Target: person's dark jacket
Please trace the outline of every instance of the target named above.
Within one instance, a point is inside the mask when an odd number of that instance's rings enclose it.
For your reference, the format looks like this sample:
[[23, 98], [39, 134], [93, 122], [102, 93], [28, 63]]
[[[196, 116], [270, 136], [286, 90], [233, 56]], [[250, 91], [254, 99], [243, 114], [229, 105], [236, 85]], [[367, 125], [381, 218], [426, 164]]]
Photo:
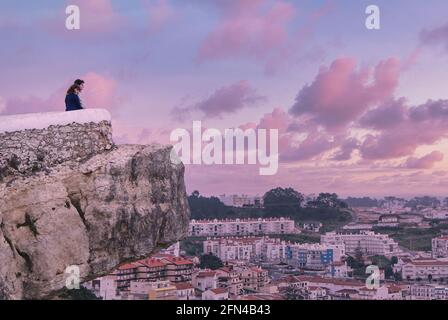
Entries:
[[74, 93], [69, 93], [71, 94], [67, 94], [65, 100], [66, 107], [66, 111], [72, 111], [79, 110], [83, 109], [81, 101], [78, 95]]

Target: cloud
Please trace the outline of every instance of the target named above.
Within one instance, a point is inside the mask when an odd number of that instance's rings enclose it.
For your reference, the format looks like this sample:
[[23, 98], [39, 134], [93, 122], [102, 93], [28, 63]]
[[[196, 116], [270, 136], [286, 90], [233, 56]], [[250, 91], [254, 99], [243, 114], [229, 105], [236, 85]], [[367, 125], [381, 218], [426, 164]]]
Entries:
[[359, 121], [359, 125], [364, 128], [368, 128], [373, 129], [380, 130], [392, 128], [398, 126], [401, 122], [405, 120], [405, 116], [407, 107], [406, 104], [407, 100], [405, 98], [401, 98], [397, 100], [392, 99], [379, 107], [371, 110], [364, 114]]
[[238, 82], [218, 89], [208, 97], [188, 107], [177, 107], [173, 109], [172, 114], [175, 119], [182, 120], [191, 113], [195, 111], [199, 111], [204, 114], [205, 117], [210, 118], [219, 118], [225, 114], [230, 114], [235, 113], [247, 107], [256, 105], [260, 102], [266, 101], [266, 97], [259, 95], [254, 88], [250, 85], [248, 81], [243, 80]]
[[[417, 106], [404, 108], [400, 108], [401, 112], [400, 121], [393, 126], [385, 127], [376, 134], [367, 134], [364, 140], [360, 147], [361, 154], [363, 158], [372, 160], [397, 158], [412, 155], [419, 146], [426, 145], [431, 145], [448, 136], [448, 100], [430, 100], [424, 104]], [[385, 110], [387, 110], [393, 115], [398, 110], [390, 109], [381, 109], [372, 112], [382, 113], [382, 117], [387, 118], [388, 114]]]
[[442, 45], [446, 51], [447, 49], [448, 51], [448, 23], [436, 28], [428, 30], [427, 29], [423, 30], [420, 34], [420, 40], [422, 44], [427, 45]]
[[[115, 80], [94, 72], [90, 72], [79, 77], [85, 80], [85, 87], [80, 96], [82, 100], [84, 107], [89, 108], [104, 108], [113, 111], [123, 102], [123, 98], [118, 95], [116, 90], [117, 85]], [[0, 114], [10, 115], [10, 114], [33, 113], [40, 112], [65, 111], [65, 97], [67, 89], [73, 82], [67, 81], [65, 85], [57, 89], [47, 97], [38, 97], [34, 96], [22, 97], [14, 97], [7, 100], [3, 109], [0, 109]]]
[[438, 162], [443, 161], [444, 157], [444, 154], [439, 151], [433, 151], [433, 152], [424, 156], [420, 158], [412, 157], [408, 158], [406, 162], [404, 163], [404, 167], [408, 168], [417, 169], [432, 169], [436, 162]]
[[165, 0], [155, 0], [157, 1], [152, 1], [148, 4], [146, 6], [149, 17], [149, 28], [150, 32], [154, 32], [158, 31], [174, 18], [176, 16], [174, 8], [170, 5], [169, 1]]
[[346, 161], [351, 159], [353, 153], [359, 146], [359, 142], [357, 139], [353, 138], [348, 138], [343, 142], [338, 151], [332, 158], [332, 160], [341, 161]]
[[343, 128], [363, 114], [368, 108], [391, 98], [398, 84], [399, 72], [400, 68], [398, 60], [393, 58], [379, 62], [375, 68], [362, 68], [358, 70], [356, 60], [351, 58], [341, 58], [335, 60], [329, 68], [322, 67], [312, 84], [304, 86], [300, 91], [296, 98], [295, 104], [291, 107], [290, 112], [294, 117], [306, 116], [310, 118], [316, 125], [320, 125], [331, 131]]
[[290, 39], [290, 35], [288, 31], [288, 25], [292, 21], [296, 14], [296, 10], [294, 6], [287, 2], [280, 0], [273, 3], [266, 0], [246, 0], [244, 1], [217, 1], [218, 7], [222, 15], [221, 19], [215, 28], [206, 38], [200, 47], [198, 57], [201, 62], [211, 60], [224, 59], [243, 56], [249, 58], [265, 61], [281, 52], [285, 47]]

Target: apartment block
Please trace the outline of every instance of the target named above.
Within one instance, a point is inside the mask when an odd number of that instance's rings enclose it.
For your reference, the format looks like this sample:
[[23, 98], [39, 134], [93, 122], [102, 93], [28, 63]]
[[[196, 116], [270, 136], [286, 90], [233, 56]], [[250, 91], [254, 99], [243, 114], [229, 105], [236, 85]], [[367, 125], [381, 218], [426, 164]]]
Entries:
[[417, 279], [427, 280], [448, 279], [448, 261], [444, 260], [436, 259], [402, 259], [394, 268], [401, 272], [403, 279], [412, 280], [419, 280]]
[[343, 243], [339, 243], [334, 245], [318, 244], [287, 244], [285, 250], [286, 262], [294, 266], [314, 270], [324, 270], [335, 262], [340, 262], [345, 255], [345, 247]]
[[360, 231], [358, 232], [330, 232], [321, 236], [321, 244], [326, 245], [337, 245], [344, 244], [346, 254], [355, 254], [357, 250], [361, 250], [361, 252], [369, 256], [378, 255], [391, 256], [400, 253], [399, 245], [391, 238], [388, 235], [376, 233], [372, 231]]
[[235, 260], [244, 261], [249, 261], [253, 260], [271, 262], [279, 262], [285, 260], [285, 254], [286, 242], [275, 239], [264, 237], [227, 237], [225, 238], [209, 238], [203, 242], [203, 249], [204, 253], [211, 253], [219, 258], [223, 261], [231, 261]]
[[443, 236], [436, 238], [432, 239], [432, 254], [433, 258], [448, 258], [448, 236]]
[[226, 219], [220, 220], [216, 219], [212, 220], [191, 220], [189, 227], [189, 236], [248, 236], [272, 234], [291, 234], [297, 232], [294, 221], [290, 218], [280, 218], [238, 219]]
[[150, 258], [138, 261], [139, 262], [125, 264], [119, 267], [116, 271], [116, 281], [118, 290], [128, 290], [132, 281], [149, 282], [153, 282], [163, 280], [174, 282], [172, 283], [190, 281], [193, 271], [193, 261], [184, 258], [171, 256], [162, 256], [164, 257]]

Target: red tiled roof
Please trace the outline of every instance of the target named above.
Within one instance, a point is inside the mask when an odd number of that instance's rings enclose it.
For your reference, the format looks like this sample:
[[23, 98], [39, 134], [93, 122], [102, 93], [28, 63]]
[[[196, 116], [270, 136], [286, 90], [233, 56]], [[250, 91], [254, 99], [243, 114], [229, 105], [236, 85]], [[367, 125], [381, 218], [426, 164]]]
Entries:
[[124, 264], [120, 266], [119, 266], [118, 270], [124, 270], [137, 268], [139, 265], [136, 263], [127, 263], [125, 264]]
[[163, 259], [169, 262], [169, 263], [173, 263], [177, 265], [181, 265], [192, 264], [194, 263], [190, 260], [180, 257], [168, 256], [170, 257], [164, 257]]
[[216, 288], [214, 289], [210, 289], [210, 291], [211, 291], [215, 294], [220, 294], [227, 293], [228, 291], [228, 289], [226, 288]]
[[151, 268], [154, 267], [162, 267], [166, 265], [167, 264], [158, 259], [150, 258], [151, 259], [141, 260], [140, 263], [146, 266]]
[[182, 290], [193, 289], [193, 287], [191, 283], [185, 282], [179, 282], [181, 283], [176, 283], [174, 284], [177, 290]]

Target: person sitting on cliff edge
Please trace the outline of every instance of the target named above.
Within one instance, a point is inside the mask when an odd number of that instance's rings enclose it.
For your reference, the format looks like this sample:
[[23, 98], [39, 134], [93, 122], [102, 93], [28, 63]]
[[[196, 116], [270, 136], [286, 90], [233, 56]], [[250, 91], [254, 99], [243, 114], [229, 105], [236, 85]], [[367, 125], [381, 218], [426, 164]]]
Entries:
[[84, 109], [80, 98], [79, 95], [83, 89], [84, 83], [84, 81], [78, 79], [75, 82], [68, 90], [67, 93], [65, 100], [66, 107], [66, 111], [71, 111], [80, 110]]

